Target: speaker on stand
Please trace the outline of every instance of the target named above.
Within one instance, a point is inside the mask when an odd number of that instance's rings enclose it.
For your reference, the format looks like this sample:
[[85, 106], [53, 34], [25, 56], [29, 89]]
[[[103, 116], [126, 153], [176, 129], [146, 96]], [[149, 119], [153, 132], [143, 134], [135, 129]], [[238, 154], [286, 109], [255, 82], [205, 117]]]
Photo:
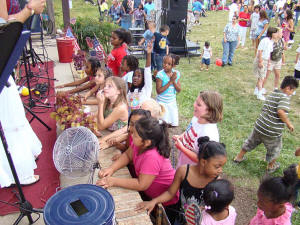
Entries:
[[168, 39], [170, 43], [170, 51], [172, 52], [176, 52], [177, 50], [186, 51], [186, 34], [187, 18], [187, 14], [188, 0], [162, 0], [162, 9], [161, 24], [165, 24], [169, 26], [170, 27], [170, 31], [168, 37]]

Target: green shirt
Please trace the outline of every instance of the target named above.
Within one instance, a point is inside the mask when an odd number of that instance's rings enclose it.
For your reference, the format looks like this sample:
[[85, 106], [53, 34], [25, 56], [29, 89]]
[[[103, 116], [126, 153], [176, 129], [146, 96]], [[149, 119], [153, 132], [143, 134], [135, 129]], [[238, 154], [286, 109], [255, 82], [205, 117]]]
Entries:
[[273, 137], [277, 137], [281, 136], [284, 128], [285, 124], [279, 117], [277, 111], [280, 109], [284, 110], [287, 114], [289, 111], [290, 99], [291, 98], [281, 91], [282, 90], [275, 89], [267, 98], [263, 106], [262, 111], [255, 124], [255, 130], [262, 134], [266, 136]]

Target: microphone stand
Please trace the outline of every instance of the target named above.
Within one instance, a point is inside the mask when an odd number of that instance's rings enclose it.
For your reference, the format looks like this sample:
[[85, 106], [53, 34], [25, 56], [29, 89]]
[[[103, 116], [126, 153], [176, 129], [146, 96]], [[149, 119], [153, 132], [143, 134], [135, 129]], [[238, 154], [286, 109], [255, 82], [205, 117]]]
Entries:
[[33, 213], [43, 213], [43, 209], [34, 209], [29, 201], [27, 201], [25, 197], [18, 177], [16, 171], [10, 152], [8, 151], [8, 147], [4, 133], [1, 122], [0, 120], [0, 134], [2, 142], [5, 152], [11, 171], [15, 181], [16, 186], [18, 190], [18, 193], [15, 193], [19, 201], [17, 204], [19, 205], [20, 213], [19, 217], [17, 219], [14, 223], [13, 225], [15, 225], [19, 224], [22, 219], [22, 218], [26, 216], [28, 218], [29, 224], [33, 224], [34, 222], [31, 215]]

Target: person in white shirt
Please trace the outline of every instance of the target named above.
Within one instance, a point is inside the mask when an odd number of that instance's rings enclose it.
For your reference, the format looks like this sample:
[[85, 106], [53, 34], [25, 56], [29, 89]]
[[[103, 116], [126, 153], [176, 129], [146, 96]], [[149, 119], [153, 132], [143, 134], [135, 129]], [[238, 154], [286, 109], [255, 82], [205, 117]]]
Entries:
[[257, 99], [265, 101], [265, 97], [263, 96], [262, 85], [263, 81], [266, 76], [268, 64], [270, 60], [270, 54], [273, 50], [273, 45], [274, 41], [277, 37], [278, 33], [278, 29], [273, 27], [269, 27], [267, 31], [267, 36], [261, 40], [258, 47], [256, 56], [254, 62], [254, 70], [253, 68], [254, 73], [257, 77], [258, 78], [255, 90], [254, 89], [254, 94], [257, 95]]
[[201, 70], [205, 69], [204, 68], [204, 63], [206, 66], [206, 70], [207, 72], [210, 64], [210, 59], [212, 56], [212, 50], [210, 46], [210, 44], [207, 40], [204, 45], [202, 55]]
[[232, 21], [232, 17], [235, 15], [236, 16], [238, 16], [239, 11], [238, 7], [237, 3], [236, 5], [237, 0], [233, 0], [231, 5], [229, 7], [229, 16], [228, 21], [230, 22]]

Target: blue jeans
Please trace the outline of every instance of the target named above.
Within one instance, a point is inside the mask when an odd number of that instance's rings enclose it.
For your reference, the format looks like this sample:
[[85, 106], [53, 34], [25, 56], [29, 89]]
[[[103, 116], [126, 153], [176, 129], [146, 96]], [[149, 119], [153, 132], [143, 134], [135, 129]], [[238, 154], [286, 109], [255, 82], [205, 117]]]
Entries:
[[154, 56], [155, 62], [155, 69], [158, 71], [162, 70], [163, 66], [163, 58], [165, 55], [166, 54], [162, 54], [154, 53], [155, 57]]
[[224, 40], [222, 41], [223, 49], [223, 54], [222, 61], [225, 65], [228, 61], [229, 64], [232, 64], [233, 60], [234, 53], [237, 45], [237, 41], [230, 41], [224, 42]]
[[296, 27], [298, 23], [298, 19], [300, 15], [300, 10], [298, 13], [296, 10], [295, 15], [295, 25]]
[[135, 20], [134, 25], [135, 28], [144, 28], [144, 21], [142, 20]]
[[[155, 59], [155, 53], [152, 52], [151, 55], [151, 71], [155, 69], [156, 68]], [[146, 50], [145, 53], [147, 54]]]

